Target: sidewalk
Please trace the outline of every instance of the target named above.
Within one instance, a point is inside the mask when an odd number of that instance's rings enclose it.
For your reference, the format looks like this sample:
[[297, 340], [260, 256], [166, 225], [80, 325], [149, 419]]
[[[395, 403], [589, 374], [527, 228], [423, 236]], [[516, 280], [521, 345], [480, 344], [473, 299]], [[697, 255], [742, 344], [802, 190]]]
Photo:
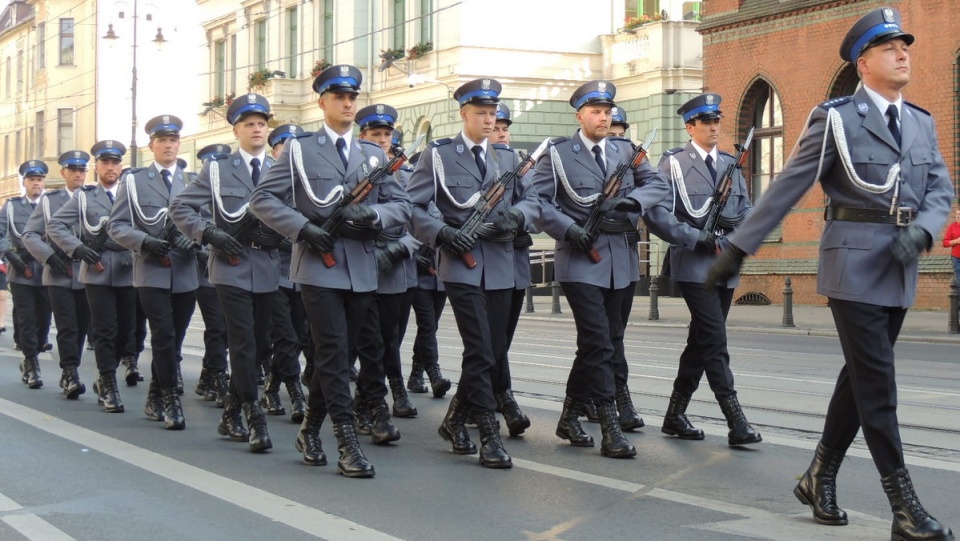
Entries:
[[[783, 326], [783, 304], [773, 304], [766, 306], [732, 306], [728, 318], [728, 332], [756, 332], [778, 334], [792, 334], [818, 336], [837, 336], [831, 312], [827, 306], [793, 305], [793, 328]], [[948, 315], [946, 311], [909, 310], [907, 314], [898, 341], [960, 344], [960, 334], [948, 334]], [[636, 296], [628, 326], [680, 328], [686, 328], [690, 322], [689, 312], [682, 298], [660, 297], [658, 304], [659, 320], [649, 320], [650, 304], [648, 296]], [[558, 318], [572, 319], [572, 314], [562, 293], [560, 297], [561, 314], [551, 314], [552, 301], [550, 296], [534, 296], [535, 313], [522, 312], [521, 317], [547, 321]]]

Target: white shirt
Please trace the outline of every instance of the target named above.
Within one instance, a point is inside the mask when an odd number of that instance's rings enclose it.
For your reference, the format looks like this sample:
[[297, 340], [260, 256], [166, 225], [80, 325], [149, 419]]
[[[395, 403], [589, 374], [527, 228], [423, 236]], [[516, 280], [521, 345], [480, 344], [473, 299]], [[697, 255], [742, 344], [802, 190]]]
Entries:
[[112, 194], [113, 200], [115, 201], [120, 183], [118, 182], [113, 185], [113, 187], [109, 188], [106, 187], [101, 184], [101, 186], [105, 192]]
[[484, 139], [479, 143], [472, 141], [462, 130], [461, 136], [467, 146], [467, 149], [473, 154], [473, 147], [479, 144], [482, 150], [480, 155], [480, 159], [485, 161], [487, 150], [487, 145], [488, 139]]
[[248, 173], [252, 176], [252, 167], [250, 162], [254, 158], [260, 159], [259, 161], [261, 172], [263, 171], [263, 166], [265, 162], [266, 150], [264, 149], [257, 155], [250, 154], [240, 147], [238, 150], [241, 157], [246, 165]]
[[[864, 85], [863, 87], [869, 97], [881, 113], [885, 124], [889, 124], [889, 117], [887, 114], [887, 110], [891, 102], [888, 101], [878, 93]], [[895, 102], [891, 103], [896, 106], [898, 113], [898, 119], [897, 124], [900, 125], [900, 120], [902, 117], [902, 93]]]
[[175, 161], [171, 167], [165, 168], [157, 162], [152, 163], [156, 169], [158, 173], [160, 173], [162, 179], [162, 171], [165, 169], [170, 172], [171, 184], [176, 175], [177, 165]]
[[593, 149], [595, 146], [600, 148], [601, 152], [601, 158], [606, 164], [605, 145], [606, 141], [606, 137], [602, 138], [598, 143], [595, 143], [585, 136], [584, 136], [581, 131], [580, 136], [584, 143], [587, 151], [593, 156], [594, 154]]
[[342, 135], [334, 131], [331, 127], [324, 123], [323, 127], [328, 137], [336, 144], [336, 139], [343, 138], [345, 142], [344, 155], [349, 163], [352, 138], [352, 130]]
[[717, 168], [719, 163], [718, 158], [718, 152], [716, 146], [710, 151], [708, 152], [701, 147], [695, 142], [691, 139], [691, 144], [694, 148], [703, 161], [705, 162], [708, 155], [712, 157], [714, 165], [715, 171]]

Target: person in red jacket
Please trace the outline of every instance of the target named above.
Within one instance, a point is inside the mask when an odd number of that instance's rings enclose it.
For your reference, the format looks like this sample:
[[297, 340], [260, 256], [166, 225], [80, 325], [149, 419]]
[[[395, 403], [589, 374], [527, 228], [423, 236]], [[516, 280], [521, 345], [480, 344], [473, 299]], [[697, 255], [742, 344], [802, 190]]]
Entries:
[[960, 285], [960, 206], [955, 212], [955, 221], [948, 226], [944, 235], [943, 242], [943, 246], [951, 249], [951, 256], [953, 267], [958, 285]]

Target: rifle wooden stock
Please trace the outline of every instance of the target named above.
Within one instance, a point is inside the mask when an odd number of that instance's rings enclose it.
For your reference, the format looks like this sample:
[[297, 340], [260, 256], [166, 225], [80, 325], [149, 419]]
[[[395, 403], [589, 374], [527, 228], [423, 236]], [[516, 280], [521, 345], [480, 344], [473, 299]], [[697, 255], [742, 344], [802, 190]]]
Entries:
[[101, 273], [105, 271], [106, 269], [102, 262], [101, 261], [97, 261], [96, 263], [91, 266], [97, 271], [95, 272], [99, 272]]

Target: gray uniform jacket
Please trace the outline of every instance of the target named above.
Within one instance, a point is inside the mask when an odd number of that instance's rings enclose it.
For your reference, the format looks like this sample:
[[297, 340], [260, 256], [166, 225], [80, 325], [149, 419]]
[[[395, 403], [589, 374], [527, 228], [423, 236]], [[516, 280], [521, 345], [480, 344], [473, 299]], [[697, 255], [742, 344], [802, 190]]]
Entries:
[[8, 282], [13, 283], [42, 287], [43, 265], [35, 260], [33, 256], [24, 246], [22, 238], [29, 219], [34, 211], [26, 197], [10, 197], [0, 210], [0, 254], [5, 254], [11, 250], [15, 251], [24, 261], [33, 274], [33, 278], [27, 278], [18, 272], [12, 265], [8, 265]]
[[[529, 247], [517, 247], [515, 244], [514, 264], [515, 274], [515, 289], [525, 290], [532, 282], [530, 266]], [[508, 146], [501, 144], [494, 144], [493, 146], [501, 157], [501, 163], [512, 163], [510, 167], [515, 169], [521, 163], [521, 156]], [[523, 185], [530, 185], [530, 180], [532, 177], [532, 169], [527, 174], [522, 182], [514, 184], [516, 190], [522, 190]], [[532, 222], [528, 222], [525, 226], [526, 230], [530, 231], [534, 226]], [[539, 205], [539, 196], [537, 196], [538, 202]]]
[[[556, 281], [584, 283], [604, 288], [623, 289], [639, 279], [639, 263], [633, 234], [623, 233], [614, 234], [600, 233], [594, 245], [602, 258], [600, 262], [592, 263], [587, 254], [570, 245], [565, 238], [566, 231], [575, 223], [582, 225], [590, 215], [593, 205], [577, 202], [562, 181], [564, 175], [576, 197], [588, 197], [602, 192], [606, 181], [592, 153], [588, 150], [579, 130], [570, 138], [558, 138], [551, 142], [550, 151], [544, 153], [538, 161], [532, 179], [543, 206], [543, 215], [537, 226], [556, 240], [556, 247], [554, 268]], [[626, 174], [621, 189], [617, 195], [639, 201], [643, 215], [669, 195], [669, 185], [661, 173], [644, 160], [635, 170]], [[629, 141], [622, 139], [606, 139], [605, 164], [608, 175], [612, 175], [617, 166], [630, 160], [633, 150]], [[610, 212], [605, 216], [611, 219], [626, 220], [636, 225], [638, 217], [636, 213]], [[560, 163], [555, 163], [555, 155], [559, 157]]]
[[[226, 212], [235, 213], [249, 201], [254, 189], [250, 173], [239, 152], [236, 151], [226, 158], [206, 161], [197, 177], [172, 200], [170, 206], [170, 217], [184, 234], [198, 244], [202, 243], [203, 232], [208, 227], [215, 224], [216, 219], [204, 210], [220, 212], [219, 208], [215, 207], [211, 190], [211, 169], [215, 163], [219, 173], [219, 193]], [[280, 262], [277, 248], [261, 249], [251, 247], [248, 242], [239, 255], [239, 264], [235, 266], [230, 265], [227, 256], [212, 246], [207, 247], [210, 255], [208, 265], [210, 284], [235, 287], [254, 293], [264, 293], [277, 291], [279, 284]], [[266, 175], [273, 162], [268, 156], [264, 161], [261, 176]]]
[[[503, 158], [489, 143], [485, 155], [486, 174], [482, 179], [473, 154], [460, 134], [454, 138], [435, 141], [423, 152], [411, 177], [408, 189], [414, 208], [413, 216], [414, 234], [419, 240], [436, 248], [436, 236], [444, 225], [460, 226], [470, 218], [474, 207], [459, 208], [478, 191], [482, 196], [501, 176], [511, 172], [513, 162]], [[514, 289], [516, 285], [513, 241], [499, 242], [478, 239], [471, 252], [478, 265], [470, 270], [460, 257], [439, 249], [438, 277], [441, 281], [481, 286], [488, 290]], [[522, 213], [526, 223], [531, 223], [540, 217], [540, 204], [531, 186], [519, 178], [519, 186], [506, 192], [503, 198], [491, 211], [487, 221], [492, 221], [501, 210], [513, 207]], [[430, 214], [431, 203], [435, 205], [443, 219]], [[442, 164], [442, 170], [435, 167], [435, 155]]]
[[[392, 294], [403, 293], [408, 289], [417, 285], [417, 271], [414, 256], [421, 243], [414, 238], [408, 231], [411, 226], [410, 221], [404, 226], [383, 232], [392, 236], [400, 236], [399, 242], [407, 249], [408, 255], [401, 263], [384, 272], [379, 272], [377, 294]], [[404, 166], [395, 173], [398, 183], [405, 188], [413, 169]]]
[[[756, 253], [764, 239], [814, 183], [820, 170], [820, 182], [832, 206], [872, 209], [889, 211], [894, 188], [884, 193], [874, 193], [855, 184], [848, 175], [841, 158], [832, 128], [824, 145], [829, 111], [834, 108], [843, 124], [843, 132], [853, 169], [862, 181], [871, 185], [882, 185], [893, 164], [902, 166], [898, 206], [914, 209], [913, 222], [936, 239], [945, 224], [954, 194], [952, 183], [939, 150], [933, 119], [926, 111], [905, 102], [901, 114], [901, 145], [897, 145], [879, 111], [862, 88], [853, 96], [829, 101], [815, 108], [795, 151], [777, 179], [761, 198], [752, 214], [729, 238], [730, 242], [749, 253]], [[916, 260], [905, 267], [891, 256], [891, 247], [898, 230], [897, 225], [841, 221], [827, 221], [822, 234], [819, 250], [818, 292], [828, 297], [883, 306], [908, 308], [915, 300], [918, 265]]]
[[[670, 180], [671, 195], [649, 210], [644, 220], [649, 229], [659, 237], [669, 242], [670, 276], [674, 281], [703, 283], [716, 254], [694, 249], [709, 212], [700, 217], [692, 216], [700, 210], [708, 211], [707, 201], [712, 197], [727, 168], [735, 162], [735, 157], [722, 151], [718, 151], [717, 180], [713, 180], [705, 163], [691, 142], [685, 146], [670, 150], [662, 157], [658, 167], [663, 175]], [[734, 169], [730, 194], [721, 215], [732, 220], [747, 215], [752, 208], [745, 180], [740, 169]], [[739, 276], [735, 276], [726, 283], [726, 288], [735, 288], [739, 283]], [[674, 159], [680, 172], [679, 176], [672, 173], [671, 157]], [[687, 194], [687, 202], [684, 201], [683, 193]], [[678, 183], [683, 184], [683, 190], [679, 189]], [[720, 233], [729, 234], [729, 230]]]
[[[72, 198], [60, 208], [47, 224], [46, 229], [47, 236], [64, 251], [72, 256], [77, 248], [84, 242], [74, 232], [80, 232], [82, 237], [93, 238], [98, 235], [90, 231], [87, 225], [96, 229], [102, 219], [108, 218], [113, 204], [102, 186], [98, 184], [91, 186], [84, 186], [81, 190], [77, 190]], [[98, 272], [85, 262], [81, 262], [78, 276], [81, 283], [114, 287], [132, 287], [132, 256], [129, 250], [112, 250], [104, 248], [98, 251], [101, 256], [100, 261], [104, 268], [104, 272]], [[85, 200], [85, 215], [81, 221], [80, 204], [81, 191]], [[120, 247], [111, 241], [110, 244], [118, 248]]]
[[[47, 243], [46, 227], [49, 219], [72, 198], [66, 188], [60, 188], [44, 193], [38, 202], [37, 209], [33, 212], [28, 221], [22, 237], [24, 246], [33, 256], [37, 261], [44, 262], [55, 253], [54, 248]], [[67, 266], [72, 268], [72, 277], [52, 271], [48, 265], [44, 265], [42, 280], [43, 285], [82, 290], [83, 286], [78, 280], [80, 272], [80, 262], [72, 261], [65, 261]]]
[[[199, 284], [195, 251], [173, 248], [169, 253], [171, 267], [164, 267], [159, 256], [141, 250], [141, 246], [147, 235], [158, 237], [166, 224], [167, 217], [152, 225], [145, 223], [143, 218], [152, 219], [160, 211], [167, 208], [171, 199], [184, 190], [184, 172], [178, 168], [172, 179], [172, 186], [169, 192], [162, 177], [154, 165], [122, 174], [120, 188], [107, 225], [109, 236], [116, 242], [132, 251], [134, 255], [133, 286], [167, 289], [174, 293], [193, 292]], [[139, 207], [131, 200], [130, 189], [131, 182], [135, 185]]]
[[[309, 220], [320, 224], [336, 210], [338, 198], [332, 196], [325, 206], [319, 206], [310, 198], [302, 182], [307, 182], [316, 198], [322, 201], [331, 197], [334, 189], [341, 186], [344, 196], [377, 167], [387, 163], [387, 158], [377, 145], [353, 140], [346, 170], [333, 141], [322, 131], [288, 140], [276, 162], [261, 179], [250, 200], [250, 208], [258, 218], [275, 231], [291, 239], [298, 239], [300, 231]], [[319, 254], [308, 248], [304, 242], [295, 242], [291, 258], [290, 278], [293, 282], [313, 286], [362, 292], [374, 291], [377, 286], [377, 268], [374, 252], [374, 241], [351, 239], [338, 236], [332, 254], [337, 264], [329, 268], [325, 267]], [[410, 200], [393, 175], [388, 175], [374, 187], [364, 202], [378, 214], [381, 227], [386, 229], [403, 225], [410, 219]], [[303, 180], [292, 160], [292, 148], [299, 148], [307, 178]]]

